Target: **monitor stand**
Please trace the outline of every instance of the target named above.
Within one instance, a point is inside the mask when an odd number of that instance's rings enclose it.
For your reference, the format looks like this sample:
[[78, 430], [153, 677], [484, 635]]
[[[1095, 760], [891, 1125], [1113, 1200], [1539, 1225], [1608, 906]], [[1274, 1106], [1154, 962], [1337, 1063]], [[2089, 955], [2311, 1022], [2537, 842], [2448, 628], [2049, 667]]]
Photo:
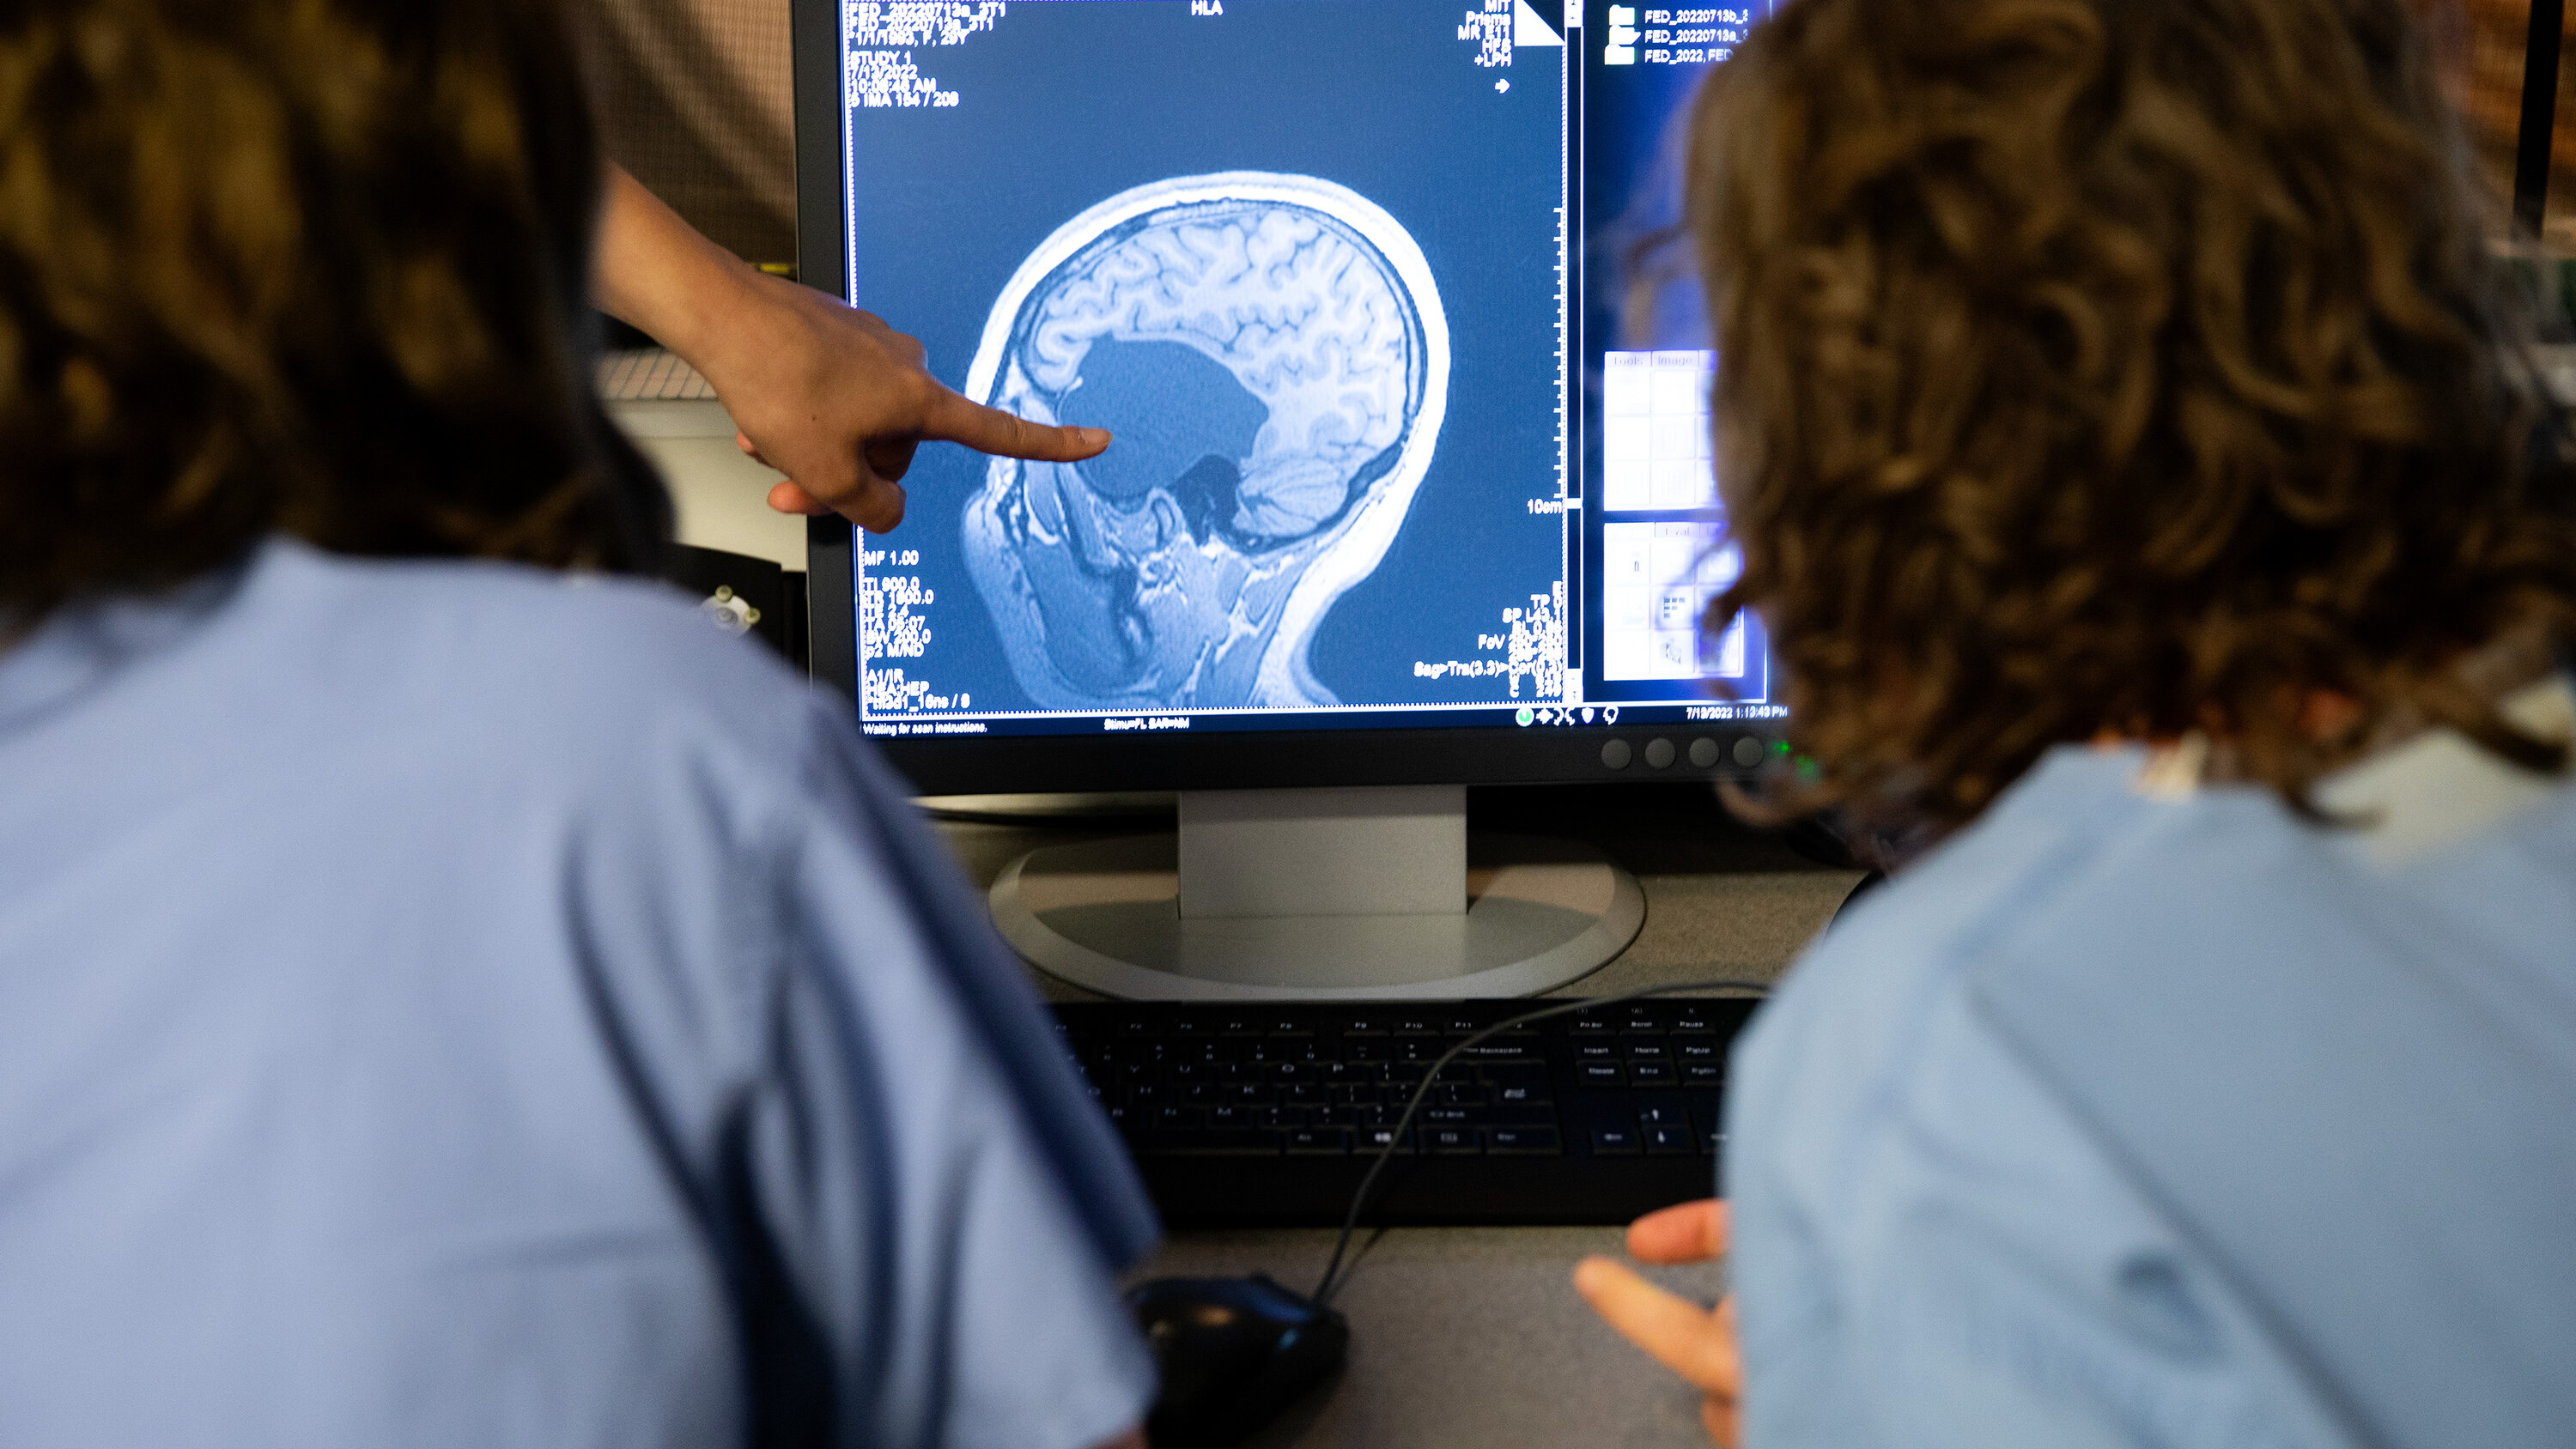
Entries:
[[1588, 846], [1527, 838], [1467, 836], [1464, 787], [1182, 792], [1177, 833], [1038, 849], [1007, 866], [989, 892], [995, 920], [1005, 938], [1037, 967], [1074, 985], [1120, 998], [1174, 1000], [1419, 1000], [1532, 995], [1579, 979], [1622, 952], [1643, 925], [1644, 899], [1633, 877]]

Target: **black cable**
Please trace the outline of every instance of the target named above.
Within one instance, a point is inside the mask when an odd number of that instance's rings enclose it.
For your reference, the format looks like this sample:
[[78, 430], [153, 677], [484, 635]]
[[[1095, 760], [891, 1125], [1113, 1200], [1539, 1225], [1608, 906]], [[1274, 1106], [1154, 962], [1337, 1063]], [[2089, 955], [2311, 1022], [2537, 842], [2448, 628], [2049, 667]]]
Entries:
[[1602, 1009], [1645, 998], [1701, 991], [1736, 990], [1768, 995], [1771, 983], [1731, 979], [1716, 979], [1655, 986], [1609, 996], [1575, 999], [1528, 1011], [1497, 1022], [1456, 1042], [1431, 1065], [1356, 1191], [1328, 1265], [1311, 1299], [1318, 1307], [1328, 1305], [1341, 1284], [1342, 1265], [1371, 1190], [1392, 1157], [1402, 1148], [1408, 1128], [1432, 1086], [1460, 1053], [1498, 1033], [1555, 1016]]

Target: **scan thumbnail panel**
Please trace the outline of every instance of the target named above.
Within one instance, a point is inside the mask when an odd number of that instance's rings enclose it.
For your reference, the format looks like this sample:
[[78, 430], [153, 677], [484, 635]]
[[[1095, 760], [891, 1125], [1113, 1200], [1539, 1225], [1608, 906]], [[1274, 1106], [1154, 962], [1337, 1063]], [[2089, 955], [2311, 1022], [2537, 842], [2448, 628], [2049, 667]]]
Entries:
[[972, 398], [1035, 420], [1107, 428], [1118, 441], [1101, 457], [1072, 465], [983, 459], [951, 447], [923, 450], [903, 529], [860, 540], [863, 702], [871, 715], [1326, 709], [1558, 700], [1567, 694], [1562, 327], [1564, 112], [1562, 41], [1522, 0], [1171, 0], [1058, 0], [1054, 2], [850, 7], [851, 295], [925, 341], [932, 371]]

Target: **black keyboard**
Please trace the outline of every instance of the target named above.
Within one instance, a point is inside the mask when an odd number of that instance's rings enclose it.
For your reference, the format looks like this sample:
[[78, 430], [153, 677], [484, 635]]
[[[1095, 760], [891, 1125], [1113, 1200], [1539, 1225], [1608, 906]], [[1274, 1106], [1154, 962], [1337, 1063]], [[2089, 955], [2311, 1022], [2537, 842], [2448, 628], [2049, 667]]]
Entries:
[[[1339, 1225], [1375, 1155], [1393, 1139], [1408, 1099], [1441, 1054], [1474, 1032], [1549, 1001], [1444, 1002], [1435, 1007], [1301, 1004], [1238, 1008], [1179, 1003], [1058, 1004], [1057, 1019], [1094, 1092], [1120, 1130], [1167, 1224], [1181, 1226]], [[1610, 1224], [1714, 1191], [1728, 1045], [1757, 1002], [1746, 997], [1636, 1001], [1554, 1017], [1483, 1040], [1442, 1071], [1373, 1191], [1363, 1222], [1417, 1224]]]

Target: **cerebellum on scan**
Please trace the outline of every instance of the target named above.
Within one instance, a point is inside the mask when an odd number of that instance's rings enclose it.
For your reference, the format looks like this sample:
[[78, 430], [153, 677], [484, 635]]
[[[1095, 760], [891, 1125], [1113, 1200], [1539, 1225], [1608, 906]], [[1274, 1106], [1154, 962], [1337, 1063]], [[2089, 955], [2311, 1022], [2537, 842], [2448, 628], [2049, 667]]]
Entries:
[[967, 395], [1039, 422], [1105, 427], [1117, 437], [1109, 451], [1078, 465], [992, 459], [962, 519], [968, 564], [1020, 684], [1041, 708], [1083, 710], [1333, 706], [1339, 702], [1308, 668], [1311, 639], [1334, 600], [1380, 566], [1430, 465], [1446, 406], [1450, 340], [1436, 285], [1420, 249], [1393, 216], [1350, 189], [1311, 176], [1232, 172], [1159, 181], [1114, 195], [1058, 228], [1019, 268], [996, 301], [968, 378]]

